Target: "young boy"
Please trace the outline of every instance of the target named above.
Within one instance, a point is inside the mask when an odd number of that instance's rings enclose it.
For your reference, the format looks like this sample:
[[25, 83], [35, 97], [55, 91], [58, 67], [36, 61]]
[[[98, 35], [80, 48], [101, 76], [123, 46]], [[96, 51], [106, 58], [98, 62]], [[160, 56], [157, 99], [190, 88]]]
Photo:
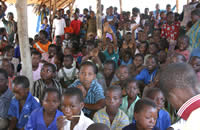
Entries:
[[120, 105], [120, 109], [124, 111], [128, 116], [129, 117], [129, 121], [132, 122], [134, 113], [132, 112], [134, 112], [134, 108], [137, 101], [140, 99], [139, 96], [136, 96], [140, 93], [139, 89], [139, 85], [138, 81], [132, 80], [128, 80], [127, 83], [128, 81], [128, 85], [126, 89], [127, 96], [123, 97], [121, 107]]
[[96, 65], [91, 62], [87, 61], [85, 62], [83, 62], [80, 67], [79, 78], [74, 83], [69, 86], [69, 88], [74, 87], [80, 88], [82, 91], [85, 98], [84, 101], [85, 105], [83, 110], [86, 116], [92, 117], [93, 113], [98, 110], [104, 107], [104, 91], [102, 87], [97, 81], [95, 78], [96, 78], [97, 69]]
[[8, 113], [7, 115], [9, 107], [9, 106], [13, 96], [13, 94], [10, 89], [9, 89], [7, 85], [8, 83], [8, 75], [6, 71], [7, 70], [1, 69], [0, 70], [0, 82], [1, 80], [0, 85], [0, 109], [1, 107], [0, 116], [0, 129], [6, 129], [8, 126]]
[[41, 78], [40, 74], [43, 64], [41, 63], [40, 62], [42, 56], [40, 55], [42, 54], [37, 51], [33, 51], [32, 54], [32, 66], [33, 72], [32, 70], [33, 74], [33, 81], [36, 81], [40, 79]]
[[30, 84], [28, 78], [24, 76], [19, 76], [15, 78], [13, 82], [14, 84], [13, 92], [15, 96], [11, 101], [10, 106], [8, 112], [8, 114], [10, 121], [9, 129], [11, 130], [16, 128], [19, 129], [23, 129], [27, 123], [30, 115], [33, 110], [40, 107], [40, 105], [31, 94], [29, 91], [29, 88]]
[[34, 82], [31, 92], [34, 95], [32, 96], [36, 96], [41, 102], [42, 96], [42, 95], [44, 91], [45, 88], [57, 88], [61, 94], [62, 92], [62, 87], [60, 83], [56, 80], [53, 78], [55, 78], [56, 68], [53, 64], [49, 63], [45, 63], [42, 68], [41, 71], [41, 79], [38, 80]]
[[103, 108], [96, 112], [93, 118], [94, 122], [99, 123], [103, 123], [107, 125], [108, 125], [109, 128], [113, 130], [121, 129], [129, 124], [129, 120], [127, 115], [120, 109], [119, 110], [120, 105], [122, 102], [122, 91], [120, 87], [114, 86], [112, 86], [107, 89], [105, 94], [106, 98], [105, 100], [106, 104], [106, 107]]
[[59, 92], [56, 88], [48, 88], [44, 90], [42, 101], [42, 107], [36, 109], [32, 112], [30, 116], [27, 124], [25, 128], [25, 130], [57, 130], [57, 128], [56, 121], [58, 117], [63, 116], [63, 114], [62, 112], [58, 110], [60, 103], [61, 96]]
[[78, 76], [78, 69], [75, 69], [77, 68], [72, 66], [73, 62], [73, 56], [71, 55], [66, 55], [65, 54], [63, 63], [64, 67], [59, 70], [58, 74], [58, 78], [59, 78], [61, 83], [63, 87], [67, 87], [75, 81], [75, 80]]
[[169, 113], [167, 111], [163, 110], [165, 101], [164, 95], [163, 94], [159, 88], [149, 88], [148, 90], [147, 88], [146, 95], [143, 96], [153, 100], [157, 106], [158, 112], [158, 117], [156, 123], [156, 127], [160, 128], [160, 130], [166, 130], [169, 126], [170, 128], [171, 122], [171, 121]]
[[136, 103], [134, 111], [134, 117], [136, 121], [137, 122], [132, 123], [124, 128], [122, 129], [125, 130], [160, 130], [156, 127], [154, 127], [156, 123], [157, 117], [157, 111], [158, 113], [156, 105], [152, 100], [145, 99], [141, 99]]
[[61, 109], [65, 116], [62, 116], [57, 119], [57, 126], [58, 130], [87, 130], [88, 126], [89, 126], [94, 123], [93, 122], [92, 120], [85, 116], [82, 110], [84, 106], [84, 98], [82, 93], [80, 89], [76, 88], [67, 88], [62, 97], [61, 104]]
[[94, 123], [90, 125], [87, 129], [88, 130], [110, 130], [110, 129], [106, 124], [100, 123]]
[[200, 81], [200, 57], [196, 56], [192, 56], [190, 59], [189, 64], [192, 66], [196, 73], [199, 81]]
[[49, 63], [55, 64], [54, 59], [55, 61], [55, 56], [57, 53], [57, 46], [55, 44], [51, 44], [50, 46], [49, 44], [48, 51], [49, 52], [42, 53], [42, 60], [43, 60]]

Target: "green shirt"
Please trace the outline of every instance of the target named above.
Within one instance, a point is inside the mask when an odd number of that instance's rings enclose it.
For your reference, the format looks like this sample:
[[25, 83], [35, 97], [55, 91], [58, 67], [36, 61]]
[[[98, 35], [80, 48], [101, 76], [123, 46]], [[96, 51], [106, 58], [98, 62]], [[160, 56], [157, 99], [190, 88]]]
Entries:
[[126, 97], [123, 97], [121, 107], [120, 105], [120, 109], [124, 111], [128, 116], [129, 117], [129, 121], [132, 122], [134, 114], [134, 108], [136, 103], [140, 98], [137, 96], [135, 101], [133, 102], [132, 103], [128, 109], [128, 96], [124, 96]]

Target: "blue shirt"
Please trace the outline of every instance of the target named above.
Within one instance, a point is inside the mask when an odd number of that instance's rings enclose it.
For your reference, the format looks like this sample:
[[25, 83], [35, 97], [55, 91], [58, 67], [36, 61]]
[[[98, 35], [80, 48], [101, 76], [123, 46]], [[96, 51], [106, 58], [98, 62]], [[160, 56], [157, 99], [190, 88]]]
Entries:
[[[84, 100], [84, 103], [87, 104], [94, 104], [98, 102], [99, 100], [104, 99], [105, 99], [104, 92], [103, 88], [102, 87], [98, 82], [96, 79], [94, 80], [93, 80], [88, 91], [86, 96]], [[69, 88], [72, 87], [78, 87], [76, 86], [81, 85], [81, 83], [79, 79], [77, 79], [74, 83], [69, 86]], [[89, 109], [85, 108], [84, 107], [83, 111], [86, 115], [90, 115], [91, 111]]]
[[56, 109], [56, 113], [54, 119], [48, 127], [46, 126], [43, 115], [43, 107], [39, 108], [38, 108], [33, 111], [30, 116], [27, 124], [25, 128], [25, 130], [57, 130], [56, 121], [58, 117], [63, 116], [63, 113], [61, 111], [57, 110]]
[[[123, 130], [137, 130], [136, 127], [136, 123], [132, 123], [122, 129]], [[151, 130], [161, 130], [159, 128], [155, 127]]]
[[50, 26], [48, 24], [46, 28], [45, 29], [45, 24], [42, 24], [41, 26], [41, 30], [45, 30], [48, 34], [48, 38], [50, 38]]
[[171, 126], [171, 120], [169, 115], [168, 112], [164, 111], [166, 110], [161, 109], [158, 114], [158, 116], [157, 121], [155, 126], [159, 128], [161, 129], [159, 130], [165, 130]]
[[158, 68], [157, 68], [151, 73], [150, 74], [147, 68], [144, 68], [135, 78], [136, 80], [140, 80], [144, 82], [146, 85], [150, 83], [152, 80], [153, 82], [154, 77], [155, 77], [158, 70]]
[[25, 103], [20, 113], [19, 106], [19, 101], [15, 98], [12, 99], [11, 102], [8, 112], [8, 116], [11, 117], [15, 117], [18, 119], [17, 126], [15, 127], [20, 128], [24, 128], [27, 122], [28, 122], [28, 118], [33, 110], [39, 107], [40, 107], [40, 105], [31, 94], [30, 92], [29, 92]]

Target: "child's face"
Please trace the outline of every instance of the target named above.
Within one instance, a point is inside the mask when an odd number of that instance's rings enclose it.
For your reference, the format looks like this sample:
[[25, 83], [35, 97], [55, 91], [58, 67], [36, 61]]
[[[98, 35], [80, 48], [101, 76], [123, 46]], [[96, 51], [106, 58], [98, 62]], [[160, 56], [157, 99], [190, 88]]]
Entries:
[[68, 120], [72, 121], [75, 119], [71, 116], [76, 115], [80, 115], [82, 108], [83, 110], [84, 104], [84, 103], [79, 101], [78, 97], [76, 95], [72, 96], [70, 96], [64, 95], [62, 98], [61, 109], [64, 114]]
[[32, 58], [32, 66], [38, 66], [41, 59], [40, 55], [34, 55], [33, 53]]
[[139, 89], [136, 83], [134, 82], [130, 82], [132, 83], [129, 83], [126, 90], [127, 92], [128, 97], [135, 99], [138, 93], [139, 93]]
[[71, 68], [72, 66], [73, 60], [72, 62], [71, 58], [67, 57], [65, 57], [63, 62], [65, 67], [67, 68]]
[[14, 71], [11, 67], [11, 63], [10, 63], [7, 61], [2, 61], [2, 68], [6, 70], [9, 76], [11, 76], [14, 72]]
[[49, 92], [47, 93], [46, 93], [42, 102], [43, 104], [44, 110], [48, 113], [54, 113], [58, 108], [60, 104], [59, 97], [58, 98], [58, 93], [54, 92]]
[[123, 58], [124, 62], [128, 63], [129, 59], [130, 61], [131, 56], [129, 54], [125, 54]]
[[112, 64], [105, 64], [104, 67], [104, 74], [105, 78], [110, 78], [114, 73], [114, 69]]
[[109, 43], [107, 50], [110, 55], [113, 54], [113, 50], [114, 48], [112, 44], [113, 43]]
[[150, 43], [149, 49], [149, 53], [154, 55], [155, 54], [156, 54], [158, 50], [155, 45], [151, 44]]
[[105, 97], [106, 95], [105, 101], [107, 109], [111, 112], [115, 113], [118, 109], [122, 102], [121, 94], [120, 91], [115, 90], [117, 91], [112, 90], [114, 91], [110, 90], [112, 91], [107, 91]]
[[164, 108], [165, 99], [163, 93], [161, 92], [157, 92], [152, 95], [152, 99], [155, 103], [157, 106], [158, 111], [159, 110], [163, 108]]
[[28, 94], [29, 90], [28, 88], [22, 88], [24, 87], [20, 84], [16, 85], [14, 83], [13, 93], [16, 99], [18, 100], [22, 100], [26, 98]]
[[191, 66], [192, 66], [195, 71], [195, 72], [199, 72], [200, 70], [200, 58], [194, 57], [192, 57], [190, 61]]
[[86, 66], [82, 66], [80, 69], [79, 76], [80, 81], [83, 85], [85, 87], [89, 87], [92, 82], [96, 77], [96, 74], [94, 72], [94, 68], [91, 66], [84, 65]]
[[7, 89], [7, 85], [8, 81], [3, 74], [0, 73], [0, 91], [1, 93]]
[[143, 54], [145, 54], [147, 49], [147, 48], [146, 44], [140, 44], [139, 48], [138, 48], [140, 53]]
[[180, 51], [182, 51], [186, 50], [189, 44], [186, 38], [180, 38], [178, 41], [178, 46]]
[[136, 127], [139, 129], [152, 130], [154, 127], [155, 126], [158, 115], [157, 114], [157, 109], [150, 106], [145, 106], [145, 107], [142, 111], [138, 113], [134, 113], [134, 116], [137, 123], [136, 122]]
[[39, 38], [41, 41], [45, 41], [46, 39], [45, 35], [43, 33], [39, 33]]
[[52, 79], [54, 74], [52, 73], [54, 73], [51, 67], [49, 66], [43, 66], [41, 70], [40, 76], [41, 74], [41, 79], [45, 80], [49, 80]]
[[64, 55], [71, 55], [72, 53], [70, 49], [69, 48], [65, 48], [64, 51]]
[[122, 67], [119, 69], [118, 76], [118, 77], [120, 81], [124, 81], [124, 80], [128, 79], [129, 75], [128, 68], [126, 67]]
[[147, 68], [149, 71], [153, 71], [157, 66], [157, 64], [155, 58], [148, 58], [146, 64]]
[[49, 57], [51, 58], [55, 56], [57, 51], [55, 47], [50, 47], [48, 50]]
[[136, 56], [133, 61], [133, 62], [136, 67], [140, 67], [144, 62], [143, 58], [140, 56]]
[[160, 63], [164, 63], [166, 61], [167, 57], [167, 55], [165, 51], [160, 51], [158, 55], [158, 59]]

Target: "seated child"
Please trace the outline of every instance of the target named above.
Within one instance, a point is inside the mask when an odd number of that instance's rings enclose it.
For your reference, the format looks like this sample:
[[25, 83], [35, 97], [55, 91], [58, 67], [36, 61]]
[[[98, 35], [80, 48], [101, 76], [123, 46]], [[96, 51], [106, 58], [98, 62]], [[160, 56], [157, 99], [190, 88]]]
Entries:
[[134, 112], [134, 108], [137, 101], [140, 99], [139, 96], [136, 96], [140, 93], [139, 89], [139, 85], [138, 81], [133, 80], [129, 80], [127, 81], [128, 83], [126, 90], [127, 96], [123, 97], [122, 100], [122, 105], [121, 103], [120, 109], [124, 111], [128, 116], [129, 117], [129, 121], [132, 122], [134, 113], [132, 112]]
[[10, 121], [9, 129], [12, 130], [16, 128], [19, 129], [23, 129], [27, 123], [30, 115], [33, 110], [40, 107], [40, 105], [32, 95], [29, 91], [29, 88], [30, 84], [28, 78], [24, 76], [19, 76], [15, 78], [13, 82], [14, 84], [13, 92], [15, 96], [11, 101], [10, 106], [8, 112], [8, 114]]
[[157, 115], [158, 113], [156, 105], [152, 100], [146, 99], [140, 99], [135, 105], [134, 113], [134, 117], [136, 122], [134, 122], [122, 129], [125, 130], [160, 130], [159, 128], [155, 127], [156, 122], [158, 115]]
[[41, 79], [38, 80], [34, 82], [33, 86], [31, 91], [32, 95], [36, 97], [41, 101], [42, 97], [42, 95], [44, 91], [45, 88], [57, 88], [61, 94], [62, 92], [62, 87], [60, 83], [56, 80], [54, 79], [55, 77], [56, 72], [56, 68], [53, 64], [49, 63], [45, 63], [42, 68], [41, 71]]
[[25, 130], [57, 130], [57, 128], [56, 121], [59, 116], [63, 116], [63, 114], [62, 112], [58, 110], [60, 103], [61, 96], [59, 92], [56, 88], [48, 88], [44, 90], [42, 101], [42, 107], [36, 109], [32, 112], [30, 116], [27, 124], [25, 128]]
[[3, 130], [7, 128], [8, 126], [8, 111], [10, 103], [13, 97], [13, 94], [10, 89], [9, 90], [7, 83], [8, 85], [8, 72], [7, 74], [6, 70], [2, 69], [0, 69], [0, 77], [1, 81], [0, 88], [0, 109], [1, 107], [0, 114], [0, 129]]
[[135, 55], [133, 60], [133, 64], [129, 66], [128, 65], [131, 77], [135, 77], [137, 75], [141, 72], [141, 70], [145, 69], [144, 68], [143, 63], [144, 65], [144, 56], [143, 55], [138, 53], [138, 54]]
[[41, 63], [40, 62], [42, 56], [40, 55], [42, 54], [37, 51], [33, 51], [32, 54], [32, 66], [33, 72], [32, 70], [33, 74], [33, 81], [36, 81], [40, 79], [41, 78], [40, 74], [43, 64]]
[[169, 113], [162, 108], [164, 108], [165, 98], [163, 94], [159, 88], [149, 88], [148, 90], [147, 88], [146, 94], [143, 96], [145, 97], [153, 100], [157, 106], [158, 112], [158, 117], [156, 123], [156, 127], [160, 128], [160, 130], [165, 130], [171, 125], [171, 121]]
[[131, 52], [127, 51], [125, 51], [122, 57], [121, 62], [120, 64], [123, 65], [128, 65], [132, 64], [133, 60], [131, 54]]
[[110, 129], [106, 124], [100, 123], [94, 123], [90, 125], [87, 129], [88, 130], [110, 130]]
[[148, 43], [146, 42], [141, 42], [138, 46], [138, 51], [137, 49], [135, 54], [139, 54], [138, 53], [143, 55], [144, 57], [147, 53], [148, 49]]
[[42, 60], [43, 60], [49, 63], [55, 64], [55, 60], [54, 62], [55, 58], [55, 56], [57, 52], [57, 46], [54, 44], [50, 44], [48, 47], [48, 52], [42, 53]]
[[200, 82], [200, 57], [196, 56], [192, 56], [190, 59], [189, 64], [191, 64], [191, 65], [195, 71], [198, 77], [198, 78]]
[[147, 85], [153, 82], [154, 81], [154, 77], [156, 76], [158, 69], [158, 62], [156, 57], [154, 56], [149, 56], [147, 59], [146, 67], [147, 65], [147, 67], [142, 70], [135, 78], [136, 80], [140, 80], [142, 81]]
[[105, 94], [106, 98], [105, 100], [106, 104], [106, 107], [103, 108], [96, 112], [93, 118], [94, 122], [98, 123], [102, 123], [107, 125], [110, 129], [115, 130], [121, 129], [128, 125], [129, 125], [129, 120], [127, 115], [120, 109], [119, 110], [120, 105], [122, 102], [122, 91], [120, 87], [112, 86], [107, 89]]
[[98, 110], [104, 107], [104, 100], [105, 96], [104, 95], [104, 91], [102, 87], [98, 82], [96, 79], [97, 68], [96, 65], [91, 62], [87, 61], [85, 62], [83, 62], [80, 67], [79, 78], [74, 83], [69, 86], [69, 88], [74, 87], [80, 88], [82, 91], [85, 98], [84, 101], [85, 105], [84, 106], [83, 112], [84, 112], [86, 116], [92, 117], [93, 113]]
[[189, 37], [186, 35], [182, 35], [184, 36], [180, 36], [178, 39], [178, 49], [176, 50], [176, 54], [177, 53], [181, 54], [185, 56], [186, 60], [189, 60], [190, 51], [188, 50], [189, 44]]
[[73, 62], [73, 56], [71, 55], [66, 55], [64, 56], [63, 67], [59, 70], [58, 74], [58, 78], [59, 78], [61, 83], [64, 88], [68, 87], [69, 85], [73, 83], [78, 76], [78, 69], [75, 69], [77, 68], [72, 66]]
[[187, 60], [184, 55], [176, 53], [171, 57], [170, 62], [173, 63], [183, 63], [187, 62]]
[[167, 60], [167, 53], [163, 50], [161, 50], [158, 54], [158, 60], [160, 65], [165, 65], [165, 64]]
[[65, 92], [63, 93], [61, 103], [61, 109], [64, 115], [64, 116], [59, 117], [57, 120], [57, 128], [60, 130], [60, 129], [67, 130], [87, 130], [87, 129], [90, 125], [94, 123], [92, 120], [85, 116], [82, 110], [84, 106], [84, 98], [82, 93], [80, 89], [76, 88], [67, 88]]

